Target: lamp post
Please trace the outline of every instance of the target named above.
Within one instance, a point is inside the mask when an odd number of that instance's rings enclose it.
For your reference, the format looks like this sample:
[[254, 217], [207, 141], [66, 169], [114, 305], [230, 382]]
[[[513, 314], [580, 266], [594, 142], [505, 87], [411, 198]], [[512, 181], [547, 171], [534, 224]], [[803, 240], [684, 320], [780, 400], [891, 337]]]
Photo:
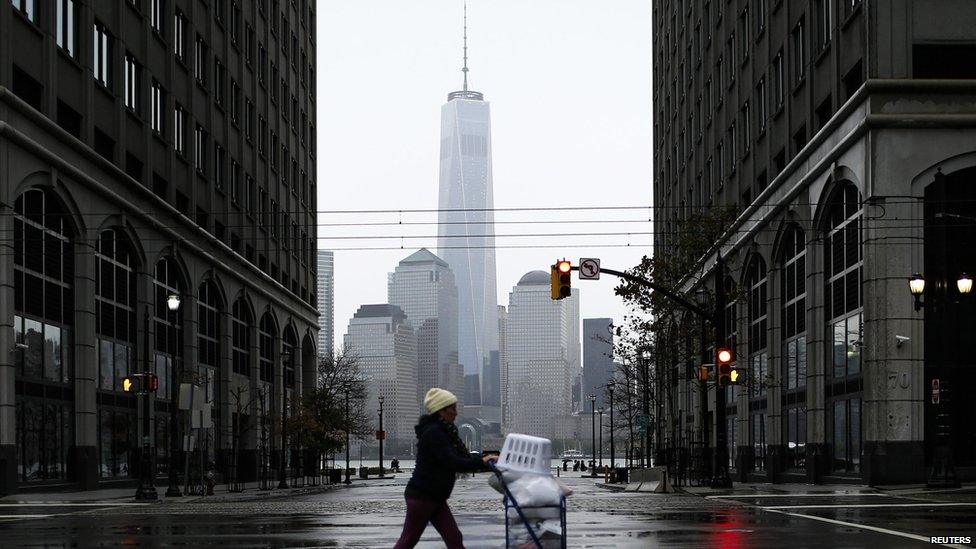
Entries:
[[[171, 355], [171, 381], [169, 389], [171, 406], [170, 423], [170, 455], [168, 471], [169, 485], [165, 497], [182, 497], [179, 485], [179, 479], [177, 468], [179, 461], [178, 456], [180, 444], [179, 429], [179, 391], [178, 362], [177, 355], [179, 348], [177, 336], [177, 344]], [[176, 313], [180, 307], [181, 299], [178, 294], [174, 293], [168, 296], [166, 303], [169, 313]], [[170, 332], [172, 325], [176, 322], [174, 314], [174, 320], [166, 323], [167, 349], [170, 343]]]
[[[281, 441], [279, 459], [279, 478], [278, 489], [284, 489], [288, 488], [286, 471], [287, 457], [287, 426], [288, 404], [288, 376], [282, 375], [282, 409], [281, 432]], [[286, 362], [291, 366], [292, 352], [288, 351], [282, 353], [282, 361], [283, 369]]]
[[351, 484], [350, 474], [349, 470], [350, 466], [350, 436], [349, 413], [349, 390], [347, 386], [345, 389], [345, 428], [346, 442], [345, 465], [345, 479], [344, 483], [347, 485]]
[[589, 397], [591, 404], [591, 450], [593, 455], [591, 457], [591, 476], [595, 478], [596, 474], [595, 460], [596, 454], [596, 424], [595, 415], [596, 409], [595, 404], [596, 396], [592, 393]]
[[603, 467], [603, 452], [602, 437], [603, 433], [602, 426], [602, 418], [605, 410], [601, 407], [596, 411], [599, 415], [599, 435], [598, 439], [599, 457], [599, 467], [602, 471]]
[[384, 397], [385, 396], [381, 395], [378, 397], [379, 407], [379, 430], [378, 434], [379, 444], [379, 475], [382, 479], [384, 475], [384, 443], [385, 433], [383, 429]]
[[615, 469], [615, 456], [614, 433], [614, 419], [613, 400], [615, 384], [615, 380], [611, 380], [608, 382], [609, 396], [609, 400], [610, 408], [609, 406], [610, 418], [610, 468]]
[[[150, 409], [150, 400], [148, 392], [142, 392], [144, 410], [143, 425], [143, 446], [140, 469], [140, 483], [134, 498], [139, 501], [153, 501], [159, 498], [153, 481], [152, 460]], [[146, 308], [144, 318], [144, 337], [143, 342], [144, 364], [143, 373], [147, 375], [150, 373], [149, 330], [149, 315], [148, 308]]]

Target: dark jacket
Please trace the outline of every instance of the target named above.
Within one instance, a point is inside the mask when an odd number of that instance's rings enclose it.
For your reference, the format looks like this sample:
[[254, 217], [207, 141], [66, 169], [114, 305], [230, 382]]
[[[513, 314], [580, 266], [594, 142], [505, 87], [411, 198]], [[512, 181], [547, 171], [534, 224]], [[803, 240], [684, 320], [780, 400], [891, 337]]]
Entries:
[[474, 472], [488, 470], [482, 459], [462, 452], [452, 445], [446, 427], [435, 414], [420, 417], [420, 423], [414, 427], [418, 438], [416, 464], [412, 477], [408, 483], [405, 493], [406, 498], [440, 501], [446, 501], [451, 495], [455, 482], [456, 474], [460, 472]]

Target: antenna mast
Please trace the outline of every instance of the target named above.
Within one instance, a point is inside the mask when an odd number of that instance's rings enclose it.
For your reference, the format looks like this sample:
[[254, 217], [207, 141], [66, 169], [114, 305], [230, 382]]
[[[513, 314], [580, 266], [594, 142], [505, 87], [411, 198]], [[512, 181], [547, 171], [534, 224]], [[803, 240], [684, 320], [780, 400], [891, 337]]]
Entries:
[[467, 62], [467, 29], [466, 0], [465, 1], [463, 11], [463, 29], [464, 27], [463, 36], [463, 62], [464, 60], [462, 71], [464, 80], [463, 83], [463, 91], [468, 92], [468, 84], [467, 75], [468, 71]]

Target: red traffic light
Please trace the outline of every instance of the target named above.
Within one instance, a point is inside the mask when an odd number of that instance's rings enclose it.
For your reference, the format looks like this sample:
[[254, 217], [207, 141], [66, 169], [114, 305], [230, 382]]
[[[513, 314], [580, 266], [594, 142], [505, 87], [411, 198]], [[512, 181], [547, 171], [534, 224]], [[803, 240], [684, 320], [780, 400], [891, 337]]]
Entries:
[[159, 386], [159, 378], [154, 374], [147, 374], [147, 391], [154, 392], [158, 390]]
[[731, 363], [733, 359], [733, 354], [731, 350], [726, 348], [720, 348], [717, 353], [717, 358], [719, 363]]
[[562, 260], [557, 263], [557, 270], [561, 273], [568, 274], [571, 270], [571, 262], [566, 260]]

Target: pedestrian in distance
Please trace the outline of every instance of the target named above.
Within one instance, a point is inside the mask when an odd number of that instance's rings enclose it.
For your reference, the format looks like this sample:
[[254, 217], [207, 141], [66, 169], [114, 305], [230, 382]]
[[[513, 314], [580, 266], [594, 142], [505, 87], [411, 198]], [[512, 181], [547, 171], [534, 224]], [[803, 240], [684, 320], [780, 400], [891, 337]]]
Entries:
[[478, 457], [472, 456], [461, 439], [454, 423], [457, 416], [457, 397], [449, 391], [433, 387], [426, 394], [424, 404], [428, 414], [421, 417], [415, 428], [418, 440], [415, 468], [405, 490], [406, 514], [402, 533], [394, 549], [407, 549], [415, 547], [429, 523], [433, 525], [442, 538], [448, 549], [463, 549], [463, 538], [447, 502], [453, 489], [457, 472], [489, 471], [489, 464], [497, 460], [497, 454]]

